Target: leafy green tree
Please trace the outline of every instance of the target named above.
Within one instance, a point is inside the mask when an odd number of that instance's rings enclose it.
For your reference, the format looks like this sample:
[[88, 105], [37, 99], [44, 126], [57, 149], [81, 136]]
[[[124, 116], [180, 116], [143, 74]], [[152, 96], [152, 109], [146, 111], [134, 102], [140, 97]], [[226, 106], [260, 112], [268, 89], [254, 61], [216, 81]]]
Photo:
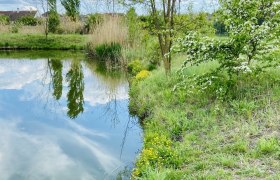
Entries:
[[130, 8], [127, 13], [126, 16], [128, 27], [129, 38], [129, 42], [131, 46], [134, 46], [137, 41], [138, 43], [139, 37], [139, 33], [140, 35], [139, 29], [139, 25], [140, 25], [138, 21], [138, 17], [134, 8]]
[[48, 21], [48, 26], [49, 32], [56, 33], [58, 29], [60, 22], [59, 16], [57, 12], [52, 10], [50, 10], [48, 19], [49, 23]]
[[66, 75], [66, 79], [68, 83], [69, 91], [67, 95], [68, 103], [67, 102], [68, 111], [67, 113], [69, 117], [73, 119], [77, 117], [79, 114], [83, 112], [84, 108], [83, 109], [84, 101], [83, 93], [84, 91], [84, 77], [82, 69], [82, 64], [81, 66], [80, 62], [75, 62], [73, 61], [71, 65], [71, 69], [69, 71]]
[[49, 32], [56, 33], [60, 23], [60, 21], [58, 13], [57, 14], [56, 0], [48, 0], [48, 4], [50, 11], [49, 9], [48, 20], [48, 28]]
[[[260, 73], [269, 67], [274, 67], [279, 65], [279, 61], [272, 54], [279, 49], [278, 39], [280, 15], [280, 5], [278, 1], [272, 0], [220, 0], [221, 12], [229, 38], [222, 40], [213, 39], [202, 37], [196, 33], [190, 33], [184, 38], [178, 40], [178, 44], [173, 47], [173, 51], [179, 51], [187, 54], [187, 59], [184, 63], [183, 70], [188, 67], [188, 64], [195, 65], [199, 65], [206, 62], [213, 61], [217, 61], [220, 65], [211, 71], [211, 72], [199, 77], [195, 77], [197, 84], [204, 89], [217, 85], [218, 91], [221, 88], [219, 82], [220, 78], [226, 73], [228, 79], [224, 88], [226, 95], [236, 84], [236, 79], [242, 74]], [[183, 78], [181, 85], [186, 86], [189, 82], [189, 78]]]
[[80, 0], [61, 0], [61, 4], [62, 4], [66, 11], [66, 14], [74, 21], [76, 21], [78, 16], [79, 16], [80, 12]]
[[56, 4], [56, 0], [48, 0], [48, 5], [50, 10], [57, 11]]

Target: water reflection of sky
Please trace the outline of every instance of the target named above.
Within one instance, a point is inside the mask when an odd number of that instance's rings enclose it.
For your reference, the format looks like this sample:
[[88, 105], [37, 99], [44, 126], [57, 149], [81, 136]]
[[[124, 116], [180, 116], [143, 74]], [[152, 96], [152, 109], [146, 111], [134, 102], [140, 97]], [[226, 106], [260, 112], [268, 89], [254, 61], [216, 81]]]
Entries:
[[[61, 99], [57, 101], [52, 97], [51, 78], [49, 73], [47, 60], [42, 59], [38, 60], [18, 60], [10, 59], [8, 60], [0, 59], [0, 169], [1, 179], [70, 179], [101, 179], [110, 177], [114, 175], [126, 165], [131, 165], [141, 144], [141, 131], [135, 119], [130, 119], [127, 107], [128, 103], [128, 86], [125, 80], [117, 80], [117, 83], [111, 82], [106, 82], [106, 78], [102, 78], [83, 63], [84, 83], [84, 112], [78, 115], [77, 119], [70, 119], [67, 115], [67, 95], [68, 87], [65, 78], [63, 81], [63, 90]], [[63, 69], [62, 73], [64, 78], [71, 65], [71, 60], [63, 61]], [[128, 134], [125, 134], [127, 126], [129, 129]], [[122, 150], [122, 144], [125, 139], [125, 143]]]

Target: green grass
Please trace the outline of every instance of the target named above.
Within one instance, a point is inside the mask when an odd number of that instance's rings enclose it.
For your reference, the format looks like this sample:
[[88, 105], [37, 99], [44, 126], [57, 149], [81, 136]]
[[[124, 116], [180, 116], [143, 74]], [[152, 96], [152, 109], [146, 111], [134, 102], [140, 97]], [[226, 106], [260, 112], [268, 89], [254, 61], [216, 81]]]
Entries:
[[104, 43], [106, 44], [101, 44], [96, 46], [95, 49], [95, 53], [98, 59], [103, 60], [108, 60], [117, 61], [119, 60], [121, 56], [121, 52], [122, 46], [118, 43], [112, 43], [108, 44]]
[[0, 49], [29, 49], [36, 50], [34, 49], [47, 50], [81, 50], [85, 48], [86, 42], [86, 36], [84, 35], [73, 34], [61, 35], [53, 34], [49, 34], [47, 40], [44, 34], [20, 34], [14, 33], [16, 34], [8, 33], [3, 33], [1, 34], [0, 35]]
[[[242, 78], [238, 80], [239, 85], [235, 92], [237, 98], [224, 101], [213, 98], [209, 93], [190, 95], [182, 90], [173, 91], [173, 87], [178, 81], [175, 71], [179, 68], [182, 62], [183, 57], [177, 57], [173, 64], [173, 72], [170, 77], [166, 77], [162, 69], [154, 71], [151, 76], [144, 80], [132, 82], [130, 93], [130, 111], [135, 114], [141, 117], [144, 131], [144, 147], [136, 164], [136, 167], [133, 174], [135, 179], [187, 179], [280, 179], [280, 103], [280, 73], [279, 69], [274, 70], [272, 69], [256, 78]], [[186, 73], [190, 74], [204, 72], [217, 65], [213, 63], [201, 66], [189, 68]]]

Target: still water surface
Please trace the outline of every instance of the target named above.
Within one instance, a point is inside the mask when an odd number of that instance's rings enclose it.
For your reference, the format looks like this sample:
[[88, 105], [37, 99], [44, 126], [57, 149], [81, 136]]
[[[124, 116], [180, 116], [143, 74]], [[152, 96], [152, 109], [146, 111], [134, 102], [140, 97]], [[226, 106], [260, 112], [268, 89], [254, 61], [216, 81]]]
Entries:
[[138, 152], [141, 147], [141, 129], [136, 119], [130, 117], [128, 110], [128, 84], [126, 78], [120, 73], [109, 73], [103, 70], [103, 67], [93, 62], [83, 60], [83, 56], [73, 53], [56, 52], [32, 53], [17, 52], [13, 53], [0, 52], [0, 180], [14, 180], [65, 179], [69, 180], [114, 179], [122, 170], [131, 168]]

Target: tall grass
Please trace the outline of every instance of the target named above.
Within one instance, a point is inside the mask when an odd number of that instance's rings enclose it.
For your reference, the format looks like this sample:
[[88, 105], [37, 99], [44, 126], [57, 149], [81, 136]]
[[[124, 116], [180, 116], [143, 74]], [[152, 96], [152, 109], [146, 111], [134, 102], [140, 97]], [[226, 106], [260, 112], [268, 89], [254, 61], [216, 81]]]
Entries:
[[[28, 26], [24, 26], [20, 25], [16, 28], [18, 29], [18, 33], [25, 34], [43, 34], [44, 32], [44, 25]], [[9, 24], [11, 25], [1, 25], [0, 23], [0, 33], [12, 33], [12, 29], [13, 29], [15, 25]]]
[[104, 20], [103, 23], [97, 25], [95, 29], [90, 36], [88, 43], [88, 45], [90, 49], [94, 49], [97, 45], [106, 44], [117, 43], [123, 46], [125, 46], [127, 42], [128, 36], [128, 29], [123, 20], [123, 17], [119, 16], [103, 16]]
[[61, 17], [60, 20], [59, 33], [64, 34], [70, 34], [81, 33], [83, 30], [83, 26], [84, 26], [83, 22], [82, 22], [78, 20], [76, 21], [72, 21], [69, 17], [64, 16], [66, 17]]
[[21, 26], [19, 29], [19, 33], [26, 34], [44, 34], [45, 32], [45, 28], [43, 24], [42, 25], [32, 26]]
[[127, 46], [128, 38], [128, 30], [127, 26], [124, 21], [124, 18], [121, 16], [116, 16], [106, 15], [108, 16], [103, 16], [103, 20], [102, 23], [97, 24], [95, 28], [91, 34], [90, 35], [89, 40], [87, 45], [89, 54], [90, 54], [97, 58], [101, 60], [110, 61], [112, 61], [112, 63], [120, 63], [121, 57], [121, 50], [122, 48]]

